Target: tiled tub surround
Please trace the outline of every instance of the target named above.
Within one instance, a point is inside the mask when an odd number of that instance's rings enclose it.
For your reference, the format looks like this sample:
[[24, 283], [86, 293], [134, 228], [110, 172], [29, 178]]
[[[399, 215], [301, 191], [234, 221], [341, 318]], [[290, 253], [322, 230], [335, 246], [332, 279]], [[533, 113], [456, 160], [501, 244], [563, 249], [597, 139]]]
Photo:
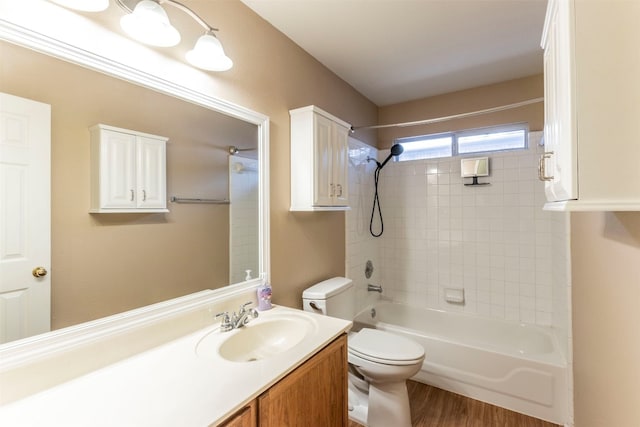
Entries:
[[[348, 271], [357, 284], [362, 282], [365, 258], [370, 256], [378, 268], [370, 282], [383, 285], [385, 297], [397, 302], [405, 302], [424, 307], [463, 312], [568, 330], [568, 219], [567, 214], [543, 211], [544, 198], [543, 183], [537, 179], [537, 162], [543, 147], [538, 147], [539, 133], [535, 131], [530, 138], [530, 149], [522, 151], [497, 152], [490, 155], [490, 176], [478, 179], [491, 184], [484, 186], [463, 186], [472, 180], [460, 178], [460, 157], [406, 162], [390, 162], [381, 172], [379, 188], [384, 222], [384, 234], [379, 238], [370, 237], [368, 229], [373, 195], [373, 172], [375, 164], [358, 163], [357, 157], [350, 164], [350, 188], [352, 196], [352, 210], [347, 213], [347, 245]], [[444, 295], [447, 288], [464, 288], [465, 304], [453, 304], [445, 301]], [[355, 150], [357, 142], [352, 141], [352, 156], [366, 149]]]
[[[373, 156], [376, 150], [354, 140], [350, 141], [351, 154], [350, 173], [351, 211], [347, 211], [347, 271], [360, 293], [358, 300], [361, 309], [373, 304], [379, 298], [412, 306], [550, 327], [558, 340], [558, 349], [563, 359], [569, 361], [567, 372], [571, 372], [569, 235], [569, 216], [565, 213], [543, 211], [545, 185], [537, 179], [537, 161], [544, 148], [539, 146], [540, 132], [531, 132], [528, 150], [490, 153], [490, 177], [479, 178], [479, 182], [490, 182], [485, 186], [463, 186], [472, 180], [460, 178], [460, 157], [388, 163], [380, 175], [379, 194], [384, 221], [384, 235], [375, 239], [368, 233], [373, 197], [373, 174], [375, 163], [367, 163], [365, 154]], [[449, 303], [444, 299], [447, 288], [464, 289], [464, 304]], [[364, 279], [364, 269], [367, 258], [373, 260], [375, 269], [372, 279]], [[380, 284], [384, 290], [382, 295], [365, 291], [367, 283]], [[571, 378], [567, 378], [568, 399], [571, 399]], [[389, 151], [381, 150], [378, 157], [385, 158]], [[572, 417], [570, 408], [566, 419], [570, 422]]]
[[[376, 302], [379, 297], [378, 293], [367, 292], [367, 283], [380, 284], [382, 269], [378, 239], [373, 237], [369, 232], [369, 223], [374, 195], [373, 176], [377, 163], [367, 161], [367, 158], [377, 158], [378, 154], [376, 149], [353, 138], [349, 138], [349, 176], [350, 210], [346, 212], [346, 251], [347, 255], [346, 266], [347, 275], [354, 283], [356, 299], [360, 309]], [[370, 278], [365, 277], [366, 264], [368, 260], [372, 261], [374, 269]]]

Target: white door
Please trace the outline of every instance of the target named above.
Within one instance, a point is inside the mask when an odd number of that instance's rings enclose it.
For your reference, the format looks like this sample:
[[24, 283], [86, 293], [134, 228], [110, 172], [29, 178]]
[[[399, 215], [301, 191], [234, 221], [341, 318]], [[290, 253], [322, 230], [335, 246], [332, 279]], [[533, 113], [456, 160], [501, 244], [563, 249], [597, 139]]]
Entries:
[[0, 92], [0, 343], [6, 342], [49, 331], [50, 327], [50, 232], [50, 106], [45, 104], [6, 94]]

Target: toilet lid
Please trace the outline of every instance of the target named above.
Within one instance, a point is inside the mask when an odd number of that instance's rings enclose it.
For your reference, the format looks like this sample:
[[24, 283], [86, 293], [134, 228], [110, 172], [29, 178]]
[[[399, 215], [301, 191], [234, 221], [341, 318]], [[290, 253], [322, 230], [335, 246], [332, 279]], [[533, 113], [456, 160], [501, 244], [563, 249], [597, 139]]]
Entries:
[[365, 358], [372, 358], [391, 361], [412, 361], [422, 359], [425, 355], [423, 347], [410, 339], [387, 332], [375, 329], [368, 328], [364, 328], [349, 338], [348, 344], [349, 350], [360, 355]]

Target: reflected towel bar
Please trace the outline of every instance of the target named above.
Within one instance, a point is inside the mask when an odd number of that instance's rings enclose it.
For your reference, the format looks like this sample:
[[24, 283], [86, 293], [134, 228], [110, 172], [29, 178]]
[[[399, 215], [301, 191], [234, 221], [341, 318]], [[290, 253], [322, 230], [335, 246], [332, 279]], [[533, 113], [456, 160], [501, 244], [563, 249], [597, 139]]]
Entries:
[[205, 204], [230, 204], [230, 200], [226, 199], [213, 199], [191, 198], [183, 198], [172, 196], [170, 201], [174, 203], [182, 203]]

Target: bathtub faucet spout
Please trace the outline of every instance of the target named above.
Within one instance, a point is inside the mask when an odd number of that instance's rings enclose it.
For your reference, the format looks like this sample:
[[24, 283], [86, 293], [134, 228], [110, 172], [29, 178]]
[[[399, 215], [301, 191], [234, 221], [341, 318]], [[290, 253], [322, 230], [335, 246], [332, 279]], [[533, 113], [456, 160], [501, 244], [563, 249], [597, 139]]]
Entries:
[[370, 292], [378, 292], [382, 294], [383, 290], [381, 285], [376, 285], [368, 284], [367, 286], [367, 290]]

